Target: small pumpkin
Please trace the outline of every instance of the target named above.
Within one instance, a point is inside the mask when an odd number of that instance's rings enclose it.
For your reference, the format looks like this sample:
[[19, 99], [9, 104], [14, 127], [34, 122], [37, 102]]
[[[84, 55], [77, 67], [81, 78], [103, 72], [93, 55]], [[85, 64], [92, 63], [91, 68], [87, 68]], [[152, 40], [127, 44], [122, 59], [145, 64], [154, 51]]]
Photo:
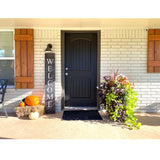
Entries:
[[39, 105], [40, 101], [38, 97], [34, 95], [30, 95], [26, 97], [25, 100], [26, 105], [31, 106], [35, 106]]
[[20, 107], [24, 107], [25, 105], [24, 101], [23, 103], [22, 101], [19, 105]]
[[36, 111], [32, 112], [29, 114], [29, 119], [32, 120], [37, 120], [39, 117], [39, 113]]

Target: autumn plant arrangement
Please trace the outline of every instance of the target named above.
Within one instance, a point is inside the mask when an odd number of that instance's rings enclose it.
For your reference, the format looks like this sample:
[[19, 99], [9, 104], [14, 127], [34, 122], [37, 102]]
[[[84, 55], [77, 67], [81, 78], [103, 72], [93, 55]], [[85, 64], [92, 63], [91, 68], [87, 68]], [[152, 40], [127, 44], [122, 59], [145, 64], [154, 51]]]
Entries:
[[137, 94], [134, 90], [134, 83], [130, 83], [127, 77], [123, 75], [118, 73], [118, 71], [116, 71], [110, 76], [105, 76], [104, 78], [104, 82], [101, 83], [98, 89], [98, 91], [100, 99], [100, 105], [103, 105], [108, 113], [111, 120], [125, 124], [130, 128], [128, 129], [140, 129], [141, 123], [139, 123], [138, 124], [137, 119], [134, 115], [134, 110], [136, 107], [137, 97], [136, 99]]
[[38, 97], [34, 95], [30, 95], [28, 96], [21, 101], [18, 107], [15, 108], [16, 113], [19, 119], [21, 116], [21, 118], [25, 118], [26, 117], [30, 119], [31, 120], [36, 120], [40, 117], [39, 116], [43, 115], [44, 111], [44, 105], [39, 103], [41, 102], [40, 101]]

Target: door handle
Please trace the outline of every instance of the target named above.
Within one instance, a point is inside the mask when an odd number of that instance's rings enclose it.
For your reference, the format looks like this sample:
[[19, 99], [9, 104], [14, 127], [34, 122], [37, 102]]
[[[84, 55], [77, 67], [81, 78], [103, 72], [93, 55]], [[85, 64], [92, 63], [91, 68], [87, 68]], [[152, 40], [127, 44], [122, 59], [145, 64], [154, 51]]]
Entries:
[[68, 73], [65, 73], [66, 76], [68, 76]]

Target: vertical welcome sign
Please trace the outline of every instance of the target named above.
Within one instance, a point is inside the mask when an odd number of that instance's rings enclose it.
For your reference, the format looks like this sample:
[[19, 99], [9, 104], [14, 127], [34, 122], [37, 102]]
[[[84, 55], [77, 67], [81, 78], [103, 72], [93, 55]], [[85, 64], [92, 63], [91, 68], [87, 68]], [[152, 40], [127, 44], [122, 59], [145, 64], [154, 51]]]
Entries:
[[55, 113], [55, 54], [50, 51], [47, 51], [45, 54], [45, 113], [50, 114]]

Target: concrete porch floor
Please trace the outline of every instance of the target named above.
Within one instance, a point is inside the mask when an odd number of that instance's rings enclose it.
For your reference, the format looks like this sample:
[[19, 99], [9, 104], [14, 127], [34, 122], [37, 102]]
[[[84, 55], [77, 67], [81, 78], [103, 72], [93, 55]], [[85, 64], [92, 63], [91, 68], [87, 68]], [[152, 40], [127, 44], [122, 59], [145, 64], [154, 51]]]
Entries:
[[130, 130], [125, 127], [121, 125], [117, 125], [117, 124], [106, 119], [102, 121], [65, 121], [61, 119], [63, 112], [59, 113], [47, 115], [44, 115], [37, 120], [32, 120], [18, 119], [15, 114], [9, 114], [9, 118], [5, 118], [4, 114], [0, 112], [0, 139], [160, 139], [160, 113], [137, 113], [135, 114], [139, 121], [142, 125], [140, 130]]

